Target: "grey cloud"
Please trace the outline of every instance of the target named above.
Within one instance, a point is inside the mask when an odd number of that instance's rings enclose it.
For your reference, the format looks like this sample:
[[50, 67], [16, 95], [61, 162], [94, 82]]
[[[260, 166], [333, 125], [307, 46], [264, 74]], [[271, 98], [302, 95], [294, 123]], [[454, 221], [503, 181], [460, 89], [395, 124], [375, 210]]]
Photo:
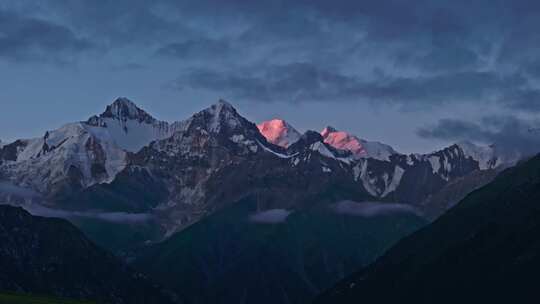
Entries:
[[532, 87], [525, 86], [508, 90], [502, 93], [504, 94], [499, 98], [499, 102], [506, 106], [509, 109], [517, 110], [527, 112], [540, 112], [540, 90]]
[[138, 63], [128, 63], [124, 64], [119, 64], [111, 66], [110, 69], [113, 71], [128, 71], [141, 70], [146, 68], [146, 66]]
[[462, 46], [453, 46], [449, 47], [435, 47], [431, 49], [425, 54], [397, 54], [396, 62], [405, 66], [412, 66], [427, 72], [452, 72], [469, 71], [480, 67], [485, 63], [478, 54], [477, 52], [466, 47]]
[[273, 224], [285, 222], [286, 218], [293, 212], [283, 209], [270, 209], [272, 210], [268, 210], [256, 213], [249, 216], [249, 219], [251, 222], [265, 224]]
[[23, 204], [22, 207], [33, 215], [48, 217], [55, 217], [68, 219], [81, 218], [97, 219], [110, 222], [121, 223], [144, 223], [153, 219], [152, 214], [142, 213], [111, 212], [87, 212], [69, 211], [49, 208], [36, 204]]
[[202, 38], [188, 40], [183, 42], [171, 43], [160, 48], [157, 52], [160, 55], [186, 60], [196, 59], [221, 58], [228, 56], [231, 49], [230, 44], [225, 39], [218, 40], [200, 37]]
[[487, 144], [492, 144], [494, 148], [504, 155], [531, 155], [540, 152], [540, 134], [537, 130], [540, 125], [540, 121], [536, 120], [526, 120], [511, 116], [492, 116], [490, 117], [485, 117], [478, 122], [472, 122], [456, 119], [445, 119], [441, 120], [435, 125], [422, 128], [418, 130], [418, 135], [425, 138], [430, 138], [446, 140], [466, 140], [480, 142]]
[[[404, 0], [387, 1], [373, 0], [364, 1], [346, 0], [249, 1], [239, 0], [224, 1], [212, 0], [188, 1], [159, 0], [151, 2], [141, 0], [95, 1], [74, 0], [68, 1], [47, 0], [33, 10], [17, 10], [17, 22], [11, 13], [0, 15], [0, 57], [13, 59], [46, 58], [52, 54], [77, 54], [94, 45], [111, 51], [113, 58], [129, 53], [159, 53], [159, 60], [172, 62], [168, 67], [187, 72], [180, 75], [177, 87], [216, 92], [227, 97], [247, 99], [253, 101], [313, 101], [336, 102], [342, 101], [396, 104], [409, 109], [425, 109], [442, 104], [498, 102], [508, 108], [538, 111], [537, 89], [528, 78], [539, 77], [539, 68], [532, 63], [540, 61], [540, 9], [537, 2], [525, 0], [434, 1], [420, 0], [414, 3]], [[382, 76], [366, 72], [374, 67], [384, 72]], [[6, 25], [6, 21], [11, 25], [27, 25], [28, 30]], [[122, 53], [113, 53], [121, 48]]]
[[322, 69], [307, 63], [291, 63], [293, 64], [271, 66], [259, 71], [248, 70], [218, 71], [207, 69], [195, 69], [184, 75], [177, 82], [179, 88], [189, 87], [210, 90], [232, 95], [234, 97], [249, 99], [256, 101], [274, 101], [278, 100], [291, 101], [320, 100], [326, 98], [335, 98], [342, 94], [346, 94], [347, 86], [355, 85], [356, 79], [335, 72]]
[[346, 201], [342, 201], [331, 206], [335, 213], [357, 216], [366, 217], [371, 217], [384, 216], [396, 214], [411, 214], [420, 215], [419, 211], [413, 207], [409, 205], [392, 203], [376, 202], [360, 202]]
[[13, 12], [0, 10], [0, 58], [19, 61], [28, 60], [42, 60], [46, 61], [53, 60], [61, 62], [66, 61], [66, 56], [70, 56], [74, 53], [79, 53], [92, 48], [92, 42], [78, 36], [67, 27], [41, 19], [25, 17], [17, 14]]
[[373, 79], [368, 79], [346, 74], [334, 68], [326, 68], [305, 62], [281, 65], [262, 66], [258, 69], [240, 69], [219, 71], [210, 69], [192, 69], [178, 79], [177, 84], [180, 89], [187, 87], [218, 92], [228, 97], [245, 99], [255, 101], [286, 101], [299, 102], [322, 101], [346, 101], [353, 102], [364, 101], [376, 103], [398, 104], [409, 109], [425, 109], [442, 104], [474, 102], [479, 103], [499, 102], [508, 107], [526, 107], [532, 101], [527, 99], [536, 96], [536, 91], [530, 88], [527, 79], [518, 74], [502, 75], [492, 72], [460, 72], [440, 74], [430, 76], [398, 77], [382, 74]]
[[536, 58], [538, 59], [534, 59], [531, 61], [526, 63], [522, 69], [523, 69], [524, 73], [526, 73], [531, 76], [535, 78], [540, 79], [540, 58]]
[[24, 198], [36, 198], [40, 197], [40, 194], [30, 189], [17, 186], [12, 183], [4, 181], [0, 181], [0, 194], [7, 195], [12, 195]]

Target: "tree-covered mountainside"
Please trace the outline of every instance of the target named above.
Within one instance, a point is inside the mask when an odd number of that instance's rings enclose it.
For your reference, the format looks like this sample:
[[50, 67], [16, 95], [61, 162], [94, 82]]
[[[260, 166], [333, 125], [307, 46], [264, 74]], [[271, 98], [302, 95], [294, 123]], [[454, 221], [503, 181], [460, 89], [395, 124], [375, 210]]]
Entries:
[[152, 282], [142, 275], [132, 270], [113, 255], [103, 250], [92, 243], [74, 226], [65, 220], [32, 216], [21, 208], [0, 205], [0, 291], [6, 291], [49, 295], [63, 298], [88, 299], [103, 303], [117, 304], [154, 303], [159, 304], [172, 302]]
[[394, 242], [425, 224], [425, 220], [411, 212], [390, 212], [365, 216], [337, 213], [334, 205], [319, 204], [297, 211], [279, 209], [257, 213], [256, 199], [250, 198], [238, 202], [174, 235], [164, 242], [153, 246], [136, 260], [135, 265], [159, 282], [181, 294], [190, 303], [307, 303], [322, 290], [331, 286], [354, 270], [371, 262]]
[[540, 155], [503, 172], [491, 183], [470, 194], [456, 206], [436, 221], [401, 241], [373, 264], [346, 279], [320, 296], [316, 303], [464, 303], [537, 303], [539, 298], [537, 291], [537, 276], [540, 269], [540, 186]]

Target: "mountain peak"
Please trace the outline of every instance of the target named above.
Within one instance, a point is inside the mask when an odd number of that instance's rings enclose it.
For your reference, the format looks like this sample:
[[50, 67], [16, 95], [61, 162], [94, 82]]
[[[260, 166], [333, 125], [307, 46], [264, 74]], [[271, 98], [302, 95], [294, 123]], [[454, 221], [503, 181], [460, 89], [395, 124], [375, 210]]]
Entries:
[[286, 148], [298, 140], [301, 136], [299, 132], [293, 127], [285, 121], [281, 119], [275, 119], [265, 121], [257, 125], [260, 132], [270, 143]]
[[224, 130], [228, 130], [230, 131], [249, 123], [246, 119], [242, 117], [230, 103], [222, 99], [207, 108], [195, 114], [186, 121], [187, 127], [192, 126], [196, 128], [202, 128], [210, 132], [219, 133]]
[[324, 128], [320, 133], [323, 137], [327, 137], [330, 133], [337, 132], [337, 129], [331, 126], [328, 126]]
[[125, 97], [119, 97], [111, 104], [107, 106], [105, 111], [99, 117], [118, 119], [123, 121], [130, 120], [136, 120], [140, 122], [152, 123], [157, 120], [145, 111], [140, 108], [133, 102], [129, 99]]
[[227, 101], [223, 99], [219, 99], [217, 103], [215, 104], [218, 105], [219, 105], [230, 108], [234, 108], [231, 103], [230, 103]]
[[366, 141], [344, 131], [340, 131], [330, 126], [328, 126], [322, 130], [320, 134], [324, 138], [324, 142], [337, 149], [351, 151], [355, 157], [363, 158], [366, 157], [375, 158], [381, 160], [389, 160], [390, 155], [398, 153], [393, 148], [387, 145], [377, 142]]
[[324, 142], [338, 149], [351, 151], [355, 155], [361, 157], [367, 156], [367, 152], [364, 147], [360, 139], [355, 136], [343, 131], [339, 131], [331, 126], [328, 126], [321, 131], [321, 135], [324, 139]]
[[222, 99], [219, 99], [218, 102], [212, 105], [208, 108], [207, 107], [206, 111], [213, 112], [213, 114], [218, 116], [223, 112], [230, 112], [235, 113], [237, 112], [233, 105], [226, 101]]

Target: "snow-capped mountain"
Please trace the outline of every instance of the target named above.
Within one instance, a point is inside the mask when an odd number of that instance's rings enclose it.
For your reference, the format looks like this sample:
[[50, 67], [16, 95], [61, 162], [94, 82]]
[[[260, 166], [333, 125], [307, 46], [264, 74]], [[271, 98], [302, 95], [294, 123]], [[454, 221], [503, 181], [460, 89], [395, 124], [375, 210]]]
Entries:
[[327, 143], [338, 149], [351, 151], [356, 158], [373, 158], [381, 160], [389, 160], [390, 156], [397, 153], [393, 148], [388, 145], [377, 142], [363, 140], [355, 136], [343, 131], [339, 131], [329, 125], [321, 131], [325, 143]]
[[125, 152], [110, 141], [105, 141], [94, 135], [89, 126], [84, 123], [70, 123], [56, 130], [46, 132], [42, 137], [25, 140], [19, 140], [4, 146], [2, 155], [0, 170], [4, 177], [19, 185], [29, 187], [44, 193], [53, 191], [55, 187], [65, 182], [73, 183], [73, 186], [84, 187], [99, 182], [110, 180], [125, 166]]
[[[289, 158], [284, 149], [267, 142], [258, 130], [257, 126], [240, 115], [228, 102], [221, 100], [219, 102], [195, 114], [184, 121], [177, 123], [178, 127], [176, 132], [171, 136], [165, 139], [155, 141], [134, 155], [131, 165], [126, 169], [144, 168], [151, 172], [151, 176], [159, 177], [159, 182], [167, 186], [167, 199], [158, 203], [158, 210], [167, 210], [167, 230], [171, 233], [177, 229], [198, 219], [205, 214], [228, 201], [225, 197], [239, 195], [250, 189], [243, 184], [234, 182], [235, 177], [229, 178], [219, 177], [223, 170], [233, 172], [236, 177], [250, 174], [239, 169], [231, 169], [246, 163], [258, 162], [264, 164], [266, 160], [279, 160]], [[242, 191], [233, 191], [237, 187], [244, 187]]]
[[487, 146], [476, 145], [476, 144], [466, 141], [461, 141], [456, 144], [464, 151], [464, 153], [468, 156], [478, 161], [482, 170], [495, 168], [512, 166], [522, 159], [525, 155], [519, 151], [501, 151], [496, 144], [494, 144]]
[[175, 129], [179, 127], [177, 124], [170, 124], [164, 121], [160, 121], [156, 119], [143, 110], [139, 108], [131, 101], [126, 98], [119, 98], [106, 108], [106, 110], [100, 116], [93, 116], [86, 121], [87, 128], [95, 136], [105, 141], [112, 141], [115, 145], [124, 150], [131, 152], [136, 152], [154, 140], [166, 138], [172, 135]]
[[301, 135], [297, 130], [285, 121], [281, 119], [271, 119], [273, 120], [266, 121], [259, 124], [257, 126], [262, 135], [270, 142], [276, 145], [286, 148], [297, 141]]
[[0, 171], [3, 177], [19, 185], [26, 186], [47, 194], [58, 191], [62, 191], [63, 187], [76, 188], [84, 188], [96, 183], [109, 182], [126, 166], [126, 156], [128, 152], [135, 152], [152, 141], [170, 136], [176, 125], [171, 126], [166, 122], [158, 121], [126, 98], [117, 98], [100, 116], [93, 116], [86, 121], [67, 124], [58, 129], [46, 132], [42, 137], [15, 141], [2, 147], [0, 151]]
[[489, 169], [501, 163], [501, 158], [495, 161], [489, 149], [461, 143], [433, 153], [405, 155], [398, 153], [388, 145], [367, 141], [329, 127], [320, 132], [308, 131], [301, 136], [287, 122], [275, 120], [257, 126], [239, 114], [231, 104], [222, 100], [182, 121], [171, 123], [157, 120], [125, 98], [118, 98], [104, 112], [85, 121], [68, 124], [39, 138], [15, 141], [0, 148], [0, 181], [6, 180], [20, 187], [30, 188], [44, 194], [49, 205], [61, 208], [154, 213], [168, 234], [174, 232], [243, 197], [256, 194], [263, 208], [296, 208], [321, 197], [334, 200], [378, 200], [398, 202], [418, 205], [450, 183], [475, 171]]

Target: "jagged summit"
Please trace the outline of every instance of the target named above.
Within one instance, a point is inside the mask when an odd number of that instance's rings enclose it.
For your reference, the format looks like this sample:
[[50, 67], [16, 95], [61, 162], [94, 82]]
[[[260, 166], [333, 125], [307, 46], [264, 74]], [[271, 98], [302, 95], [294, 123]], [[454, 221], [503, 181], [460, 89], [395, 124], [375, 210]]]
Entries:
[[267, 140], [269, 142], [282, 147], [286, 148], [294, 143], [299, 140], [301, 135], [297, 130], [284, 120], [278, 118], [263, 122], [257, 125], [260, 132]]
[[217, 103], [216, 103], [211, 106], [225, 108], [229, 109], [234, 110], [236, 111], [233, 105], [229, 102], [223, 99], [219, 99]]
[[322, 130], [320, 134], [324, 138], [324, 142], [337, 149], [346, 150], [352, 152], [353, 155], [358, 158], [375, 158], [381, 160], [389, 160], [390, 155], [398, 153], [393, 148], [387, 145], [377, 142], [366, 141], [344, 131], [340, 131], [333, 127], [328, 126]]
[[337, 132], [337, 129], [331, 126], [328, 126], [324, 128], [320, 133], [323, 137], [327, 137], [330, 133]]
[[140, 108], [132, 101], [125, 97], [118, 97], [112, 104], [107, 106], [105, 111], [99, 117], [106, 118], [111, 118], [120, 120], [124, 121], [129, 120], [137, 120], [138, 122], [153, 123], [157, 120], [145, 111]]
[[222, 99], [218, 100], [218, 102], [213, 104], [207, 108], [195, 114], [183, 123], [188, 127], [200, 128], [213, 133], [220, 133], [224, 131], [228, 132], [234, 130], [243, 126], [249, 129], [255, 128], [253, 124], [239, 114], [235, 108], [228, 102]]
[[[105, 111], [101, 114], [90, 117], [84, 124], [90, 126], [89, 131], [103, 142], [112, 142], [119, 147], [130, 152], [135, 152], [154, 140], [166, 138], [172, 134], [174, 128], [167, 122], [158, 120], [140, 108], [132, 101], [124, 97], [119, 97], [106, 107]], [[92, 127], [100, 127], [98, 128], [90, 128]]]

